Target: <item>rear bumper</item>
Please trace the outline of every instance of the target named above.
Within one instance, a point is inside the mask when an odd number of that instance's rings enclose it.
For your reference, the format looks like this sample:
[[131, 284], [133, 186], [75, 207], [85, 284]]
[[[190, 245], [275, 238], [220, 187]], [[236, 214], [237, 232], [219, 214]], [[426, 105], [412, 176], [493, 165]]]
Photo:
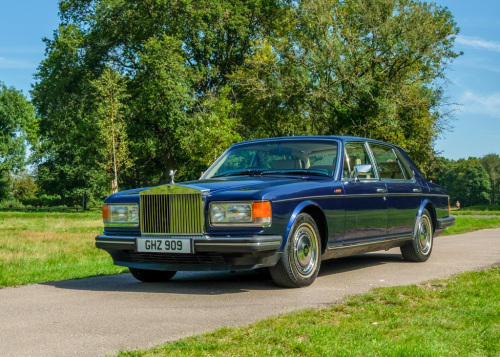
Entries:
[[[107, 251], [112, 257], [116, 265], [143, 269], [181, 271], [224, 270], [244, 270], [275, 265], [281, 256], [280, 249], [283, 237], [276, 235], [232, 236], [228, 237], [200, 236], [191, 236], [194, 254], [144, 253], [137, 252], [137, 236], [113, 235], [102, 234], [96, 237], [96, 247]], [[188, 238], [183, 235], [178, 238]]]
[[443, 233], [447, 227], [451, 227], [451, 226], [455, 225], [456, 221], [454, 216], [450, 216], [446, 217], [437, 219], [436, 231], [435, 231], [434, 235], [437, 236]]

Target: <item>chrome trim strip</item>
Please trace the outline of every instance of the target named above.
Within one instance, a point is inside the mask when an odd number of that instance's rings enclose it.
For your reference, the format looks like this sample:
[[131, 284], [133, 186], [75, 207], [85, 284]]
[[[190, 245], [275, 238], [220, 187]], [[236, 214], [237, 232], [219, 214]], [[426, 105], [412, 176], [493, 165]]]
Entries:
[[448, 195], [438, 194], [414, 193], [387, 193], [383, 194], [377, 193], [372, 194], [351, 194], [347, 195], [341, 194], [336, 195], [314, 196], [277, 200], [273, 201], [276, 203], [279, 202], [298, 201], [296, 200], [303, 201], [301, 200], [319, 199], [342, 198], [346, 198], [369, 197], [391, 197], [406, 196], [437, 197], [448, 197]]
[[232, 246], [236, 247], [241, 246], [248, 246], [263, 247], [276, 245], [280, 246], [281, 242], [276, 241], [273, 241], [269, 242], [258, 242], [238, 243], [223, 243], [199, 242], [195, 242], [195, 246]]
[[397, 238], [387, 239], [383, 239], [371, 242], [365, 242], [359, 243], [347, 244], [340, 246], [328, 247], [328, 250], [338, 250], [347, 248], [351, 248], [361, 246], [376, 244], [380, 244], [381, 243], [394, 241], [401, 240], [411, 240], [411, 237], [399, 237]]
[[105, 239], [107, 240], [100, 239], [96, 239], [96, 242], [101, 243], [107, 243], [118, 244], [122, 244], [135, 245], [135, 240], [133, 241], [127, 241], [111, 240]]

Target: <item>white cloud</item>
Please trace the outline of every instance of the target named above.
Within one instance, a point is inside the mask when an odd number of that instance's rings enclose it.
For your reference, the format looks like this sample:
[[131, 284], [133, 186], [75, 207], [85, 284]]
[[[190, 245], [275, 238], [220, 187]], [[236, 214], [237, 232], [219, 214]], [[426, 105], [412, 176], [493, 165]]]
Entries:
[[485, 40], [478, 37], [465, 36], [457, 35], [455, 42], [462, 45], [472, 47], [478, 49], [483, 49], [488, 51], [499, 52], [500, 54], [500, 43], [498, 42]]
[[34, 68], [37, 66], [30, 63], [29, 62], [22, 60], [14, 60], [2, 57], [0, 57], [0, 68], [3, 69], [15, 69], [30, 68]]
[[500, 92], [493, 93], [486, 95], [479, 95], [474, 93], [470, 91], [466, 91], [461, 100], [463, 113], [487, 115], [496, 118], [500, 118]]

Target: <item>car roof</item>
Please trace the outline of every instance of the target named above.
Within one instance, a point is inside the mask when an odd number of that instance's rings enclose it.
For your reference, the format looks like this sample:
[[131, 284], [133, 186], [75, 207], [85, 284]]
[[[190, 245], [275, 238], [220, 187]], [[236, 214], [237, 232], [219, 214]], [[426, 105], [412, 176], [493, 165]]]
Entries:
[[233, 145], [235, 146], [242, 145], [254, 143], [268, 142], [286, 140], [332, 140], [341, 141], [343, 144], [347, 141], [366, 141], [374, 143], [377, 143], [394, 146], [400, 148], [396, 145], [381, 141], [362, 137], [346, 136], [336, 136], [332, 135], [328, 136], [321, 136], [318, 135], [314, 136], [298, 136], [280, 137], [276, 137], [244, 141]]

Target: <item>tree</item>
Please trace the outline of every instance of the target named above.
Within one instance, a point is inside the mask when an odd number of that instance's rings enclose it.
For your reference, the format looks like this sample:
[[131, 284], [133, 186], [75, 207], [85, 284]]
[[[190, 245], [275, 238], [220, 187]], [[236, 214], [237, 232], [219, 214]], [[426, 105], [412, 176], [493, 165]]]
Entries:
[[500, 186], [500, 156], [497, 154], [489, 154], [479, 159], [481, 164], [485, 169], [489, 176], [491, 188], [491, 203], [494, 204], [500, 203], [500, 199], [498, 191]]
[[267, 130], [274, 122], [266, 126], [257, 126], [264, 129], [261, 135], [288, 135], [294, 133], [355, 135], [385, 140], [404, 147], [421, 167], [425, 170], [434, 154], [432, 147], [433, 141], [447, 124], [442, 111], [443, 101], [440, 79], [444, 78], [444, 70], [451, 61], [460, 54], [453, 52], [453, 41], [458, 29], [449, 10], [435, 5], [412, 0], [306, 0], [291, 3], [289, 16], [283, 29], [277, 36], [254, 41], [255, 55], [247, 57], [245, 64], [232, 77], [246, 112], [241, 114], [243, 124], [248, 128], [253, 128], [255, 116], [260, 121], [277, 118], [275, 130]]
[[109, 163], [102, 153], [109, 142], [99, 124], [103, 118], [109, 118], [110, 99], [104, 101], [99, 86], [110, 67], [119, 75], [123, 97], [117, 100], [123, 107], [121, 111], [123, 142], [127, 144], [116, 170], [120, 188], [127, 188], [169, 182], [169, 169], [178, 169], [178, 180], [195, 178], [228, 145], [238, 140], [272, 136], [311, 134], [350, 134], [383, 139], [403, 146], [425, 171], [433, 157], [432, 141], [445, 126], [446, 120], [441, 109], [444, 102], [439, 81], [444, 75], [444, 69], [458, 54], [452, 51], [454, 36], [459, 32], [450, 12], [445, 8], [415, 0], [303, 0], [299, 1], [259, 0], [154, 0], [135, 2], [116, 0], [62, 0], [60, 4], [61, 24], [52, 39], [46, 39], [47, 55], [38, 70], [32, 96], [40, 118], [40, 144], [36, 151], [39, 185], [44, 190], [59, 190], [64, 197], [75, 197], [83, 192], [98, 196], [109, 192], [109, 166], [97, 165], [95, 161]]
[[457, 161], [450, 161], [448, 164], [448, 170], [444, 171], [442, 175], [439, 179], [440, 183], [448, 189], [451, 201], [454, 202], [459, 201], [463, 207], [477, 205], [490, 204], [490, 194], [491, 188], [488, 174], [477, 158], [470, 158], [466, 160], [464, 158]]
[[102, 141], [103, 153], [103, 160], [98, 160], [96, 163], [101, 165], [111, 178], [112, 193], [118, 192], [118, 173], [130, 166], [131, 162], [128, 158], [128, 144], [126, 130], [126, 126], [124, 122], [124, 101], [127, 97], [124, 80], [117, 71], [108, 67], [103, 72], [101, 77], [91, 82], [97, 91], [96, 106], [96, 124]]
[[35, 128], [37, 124], [35, 114], [34, 108], [21, 92], [16, 90], [12, 87], [8, 88], [0, 81], [0, 200], [6, 198], [8, 191], [9, 180], [6, 175], [10, 172], [22, 169], [26, 163], [26, 149], [29, 140], [34, 141], [35, 137]]
[[52, 195], [60, 195], [63, 204], [80, 203], [85, 191], [90, 196], [101, 198], [109, 193], [106, 173], [96, 162], [102, 152], [101, 141], [95, 139], [101, 136], [95, 121], [96, 115], [96, 91], [91, 81], [97, 78], [85, 63], [85, 57], [81, 50], [85, 42], [84, 35], [75, 25], [59, 26], [52, 40], [45, 39], [48, 55], [41, 63], [35, 76], [37, 81], [31, 93], [35, 107], [40, 118], [38, 135], [40, 141], [33, 151], [33, 160], [36, 166], [37, 183], [42, 192]]
[[[36, 155], [42, 186], [49, 189], [53, 180], [45, 172], [56, 170], [60, 189], [73, 196], [84, 189], [98, 195], [106, 191], [106, 169], [95, 166], [96, 158], [102, 157], [95, 137], [101, 136], [94, 120], [99, 116], [95, 98], [99, 97], [95, 84], [110, 65], [124, 78], [126, 98], [121, 101], [126, 109], [123, 113], [124, 126], [127, 136], [129, 150], [119, 177], [121, 187], [127, 188], [169, 181], [168, 171], [173, 168], [179, 169], [178, 179], [199, 177], [200, 169], [205, 169], [208, 161], [199, 159], [204, 153], [186, 144], [185, 133], [201, 138], [207, 131], [199, 124], [205, 122], [217, 125], [217, 137], [203, 140], [204, 146], [213, 148], [210, 157], [223, 152], [225, 146], [240, 138], [237, 134], [238, 122], [234, 103], [229, 103], [229, 92], [225, 89], [231, 73], [243, 63], [245, 55], [251, 50], [251, 40], [272, 32], [274, 21], [282, 10], [278, 0], [251, 0], [240, 2], [226, 0], [174, 1], [155, 0], [142, 2], [67, 0], [60, 2], [61, 24], [53, 39], [46, 39], [47, 55], [38, 70], [32, 95], [42, 120], [40, 130], [42, 143]], [[77, 179], [92, 172], [91, 181]], [[211, 147], [207, 142], [217, 143]]]

